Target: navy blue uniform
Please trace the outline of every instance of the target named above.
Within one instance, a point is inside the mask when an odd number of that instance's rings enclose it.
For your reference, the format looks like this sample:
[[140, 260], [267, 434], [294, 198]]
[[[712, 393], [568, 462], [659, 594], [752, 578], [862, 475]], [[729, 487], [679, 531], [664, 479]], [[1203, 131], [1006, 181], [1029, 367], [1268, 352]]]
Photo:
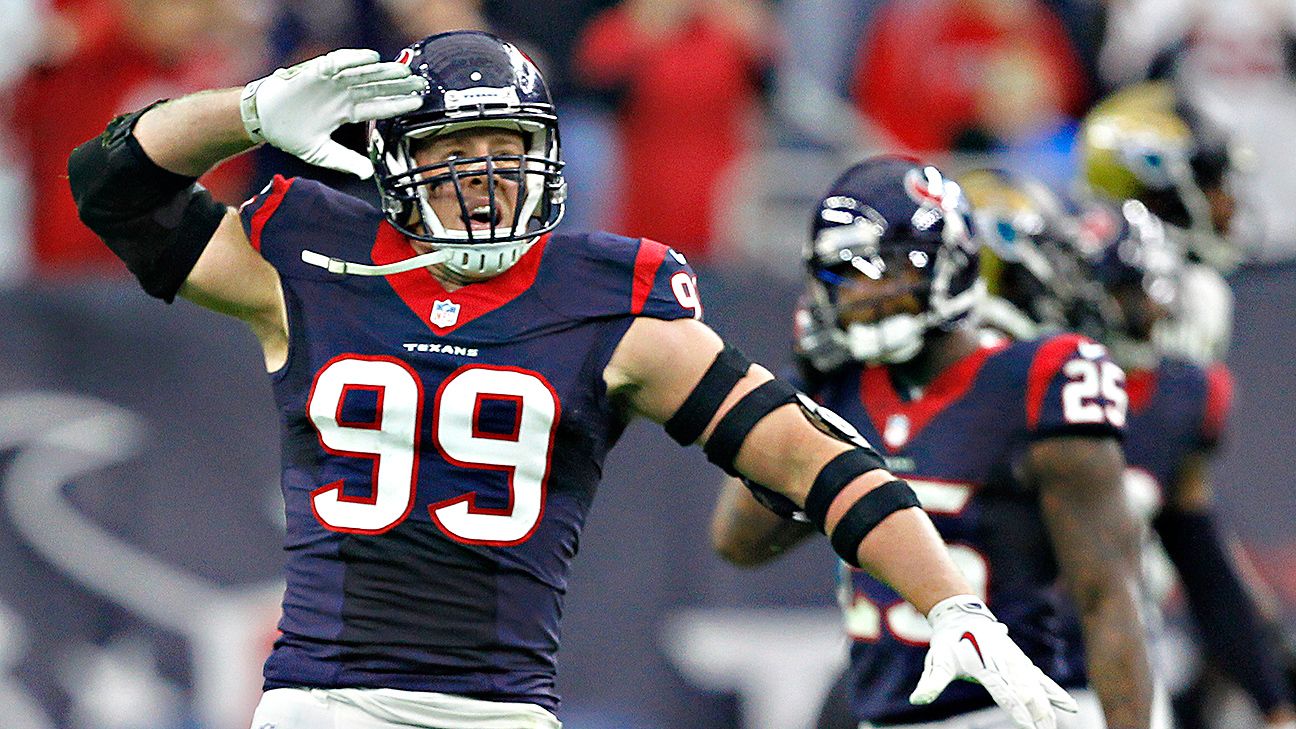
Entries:
[[1163, 358], [1154, 369], [1128, 372], [1129, 420], [1124, 449], [1128, 467], [1127, 484], [1130, 488], [1155, 488], [1155, 495], [1137, 494], [1142, 498], [1152, 497], [1152, 504], [1161, 505], [1174, 495], [1167, 491], [1176, 487], [1184, 461], [1193, 453], [1213, 449], [1221, 436], [1231, 406], [1232, 388], [1230, 375], [1224, 365], [1218, 364], [1206, 369], [1197, 364], [1175, 358]]
[[[1047, 339], [983, 347], [944, 371], [920, 393], [898, 393], [886, 368], [849, 365], [826, 377], [810, 394], [853, 424], [886, 458], [890, 469], [910, 482], [946, 543], [957, 565], [1010, 631], [1010, 635], [1038, 667], [1065, 688], [1084, 685], [1082, 645], [1069, 626], [1074, 618], [1056, 584], [1057, 568], [1035, 491], [1020, 480], [1019, 468], [1031, 444], [1040, 438], [1067, 435], [1117, 436], [1126, 419], [1123, 374], [1100, 345], [1070, 334]], [[840, 597], [852, 643], [851, 654], [852, 706], [855, 718], [881, 724], [931, 721], [994, 705], [985, 690], [966, 682], [955, 682], [929, 706], [914, 707], [907, 700], [921, 674], [931, 632], [923, 616], [886, 585], [841, 563]]]
[[376, 687], [443, 692], [490, 700], [531, 702], [553, 711], [555, 660], [567, 575], [607, 452], [622, 432], [625, 415], [607, 396], [602, 372], [634, 316], [670, 319], [700, 316], [695, 277], [681, 257], [658, 243], [603, 234], [541, 237], [516, 265], [495, 278], [447, 292], [425, 268], [385, 277], [342, 276], [302, 262], [303, 249], [358, 262], [385, 264], [412, 255], [410, 245], [372, 206], [308, 180], [276, 178], [268, 189], [242, 207], [241, 217], [251, 243], [280, 272], [289, 319], [290, 344], [287, 364], [271, 375], [282, 428], [283, 492], [287, 516], [287, 582], [280, 636], [265, 667], [265, 687]]

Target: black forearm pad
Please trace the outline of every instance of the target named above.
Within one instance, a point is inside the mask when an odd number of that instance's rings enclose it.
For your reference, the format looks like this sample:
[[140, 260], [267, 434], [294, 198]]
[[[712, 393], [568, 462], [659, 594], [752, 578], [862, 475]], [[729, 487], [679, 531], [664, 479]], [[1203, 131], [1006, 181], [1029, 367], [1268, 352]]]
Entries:
[[171, 302], [227, 212], [195, 179], [165, 170], [149, 159], [132, 133], [135, 122], [151, 107], [114, 119], [103, 134], [76, 147], [68, 159], [69, 184], [81, 219], [126, 265], [148, 294]]
[[1184, 586], [1191, 610], [1203, 639], [1223, 670], [1251, 696], [1261, 710], [1266, 713], [1287, 701], [1285, 682], [1276, 647], [1267, 637], [1258, 611], [1238, 573], [1210, 513], [1167, 509], [1155, 519], [1154, 526], [1168, 555], [1176, 567]]
[[869, 491], [850, 507], [835, 527], [831, 536], [831, 543], [837, 554], [849, 564], [857, 568], [861, 566], [858, 559], [858, 548], [867, 535], [883, 520], [892, 513], [903, 509], [921, 506], [910, 485], [901, 480], [893, 480]]
[[832, 459], [820, 470], [806, 497], [805, 511], [811, 522], [824, 532], [827, 513], [832, 502], [845, 487], [859, 476], [873, 470], [886, 467], [882, 457], [873, 450], [857, 447], [840, 454]]

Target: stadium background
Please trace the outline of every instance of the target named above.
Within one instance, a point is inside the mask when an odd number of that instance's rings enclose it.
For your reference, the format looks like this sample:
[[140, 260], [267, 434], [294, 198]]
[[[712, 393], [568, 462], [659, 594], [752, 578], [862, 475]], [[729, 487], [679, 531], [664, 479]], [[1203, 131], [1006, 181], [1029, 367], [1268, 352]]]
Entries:
[[[54, 64], [50, 34], [34, 39], [16, 22], [1, 40], [13, 51], [0, 79], [16, 101], [9, 126], [0, 130], [0, 283], [0, 652], [0, 727], [7, 729], [242, 729], [257, 698], [260, 664], [274, 636], [281, 559], [277, 440], [270, 392], [253, 339], [239, 324], [181, 302], [169, 308], [147, 298], [114, 265], [93, 257], [64, 210], [40, 206], [63, 191], [61, 178], [39, 177], [42, 156], [66, 156], [55, 120], [99, 129], [114, 112], [184, 90], [194, 76], [143, 76], [121, 97], [63, 99], [49, 95], [84, 83], [75, 54]], [[561, 715], [569, 729], [799, 729], [808, 723], [844, 655], [833, 597], [833, 556], [821, 539], [774, 566], [741, 572], [710, 554], [705, 527], [721, 476], [697, 450], [682, 451], [655, 427], [634, 425], [611, 457], [573, 572], [560, 659]], [[706, 240], [681, 243], [700, 271], [707, 321], [755, 359], [785, 366], [806, 209], [833, 172], [870, 147], [848, 115], [854, 51], [882, 2], [787, 0], [768, 7], [783, 52], [756, 67], [763, 75], [734, 134], [742, 152], [709, 182], [722, 193], [703, 211], [679, 211], [680, 218], [708, 217]], [[1252, 175], [1252, 210], [1272, 219], [1251, 249], [1256, 259], [1230, 278], [1237, 298], [1236, 337], [1228, 360], [1238, 383], [1232, 429], [1215, 467], [1221, 511], [1277, 594], [1289, 633], [1296, 630], [1295, 368], [1296, 240], [1270, 196], [1284, 184]], [[558, 89], [574, 197], [569, 227], [616, 226], [623, 187], [662, 181], [628, 179], [621, 146], [627, 87], [602, 88], [579, 70], [578, 32], [614, 1], [562, 0], [528, 3], [497, 0], [483, 5], [483, 20], [530, 43]], [[211, 83], [239, 84], [312, 47], [385, 42], [375, 3], [339, 1], [246, 4], [239, 21], [262, 32], [245, 62], [205, 68]], [[1061, 18], [1076, 46], [1077, 76], [1089, 80], [1072, 115], [1117, 81], [1098, 72], [1103, 35], [1092, 22], [1098, 1], [1039, 3]], [[1056, 180], [1071, 174], [1067, 147], [1020, 144], [986, 148], [963, 142], [936, 155], [955, 164], [1041, 162]], [[97, 0], [5, 3], [0, 6], [7, 18], [90, 17], [114, 4]], [[234, 204], [284, 159], [265, 154], [245, 168], [226, 172], [224, 199]], [[311, 24], [311, 7], [361, 19], [348, 30]], [[209, 59], [223, 48], [208, 45], [183, 57]], [[52, 229], [66, 245], [42, 246]]]

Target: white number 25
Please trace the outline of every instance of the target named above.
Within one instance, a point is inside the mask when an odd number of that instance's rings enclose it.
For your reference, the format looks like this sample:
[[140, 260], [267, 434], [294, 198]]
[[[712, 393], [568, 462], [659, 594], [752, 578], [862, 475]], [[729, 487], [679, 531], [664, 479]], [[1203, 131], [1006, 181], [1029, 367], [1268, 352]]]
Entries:
[[1124, 374], [1116, 364], [1106, 360], [1072, 359], [1064, 365], [1063, 372], [1070, 380], [1061, 391], [1064, 418], [1070, 423], [1100, 423], [1106, 421], [1117, 427], [1125, 426], [1128, 396], [1124, 388]]

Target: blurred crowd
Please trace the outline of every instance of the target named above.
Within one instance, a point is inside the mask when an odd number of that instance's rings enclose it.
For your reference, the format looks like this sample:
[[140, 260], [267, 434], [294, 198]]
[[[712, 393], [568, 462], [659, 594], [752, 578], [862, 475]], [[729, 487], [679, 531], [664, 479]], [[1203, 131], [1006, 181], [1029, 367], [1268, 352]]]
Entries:
[[[572, 198], [567, 228], [634, 232], [671, 244], [701, 262], [762, 257], [785, 246], [776, 239], [786, 210], [800, 210], [823, 175], [801, 186], [799, 169], [807, 158], [833, 168], [868, 151], [908, 151], [936, 160], [965, 156], [1028, 172], [1062, 191], [1075, 177], [1077, 123], [1097, 101], [1124, 86], [1151, 78], [1166, 79], [1249, 154], [1234, 181], [1240, 210], [1234, 233], [1248, 258], [1271, 263], [1296, 258], [1296, 206], [1283, 204], [1296, 190], [1296, 176], [1284, 169], [1296, 148], [1296, 4], [1279, 0], [758, 0], [220, 0], [0, 0], [5, 18], [0, 82], [13, 102], [0, 122], [0, 192], [8, 203], [0, 213], [0, 281], [125, 274], [124, 269], [76, 218], [64, 176], [67, 153], [118, 113], [202, 87], [235, 85], [337, 46], [373, 47], [388, 55], [413, 39], [451, 28], [487, 28], [517, 43], [540, 64], [558, 98]], [[226, 202], [237, 203], [282, 167], [373, 197], [372, 182], [343, 178], [267, 150], [225, 165], [202, 181]], [[341, 141], [361, 147], [362, 129], [349, 129]]]

